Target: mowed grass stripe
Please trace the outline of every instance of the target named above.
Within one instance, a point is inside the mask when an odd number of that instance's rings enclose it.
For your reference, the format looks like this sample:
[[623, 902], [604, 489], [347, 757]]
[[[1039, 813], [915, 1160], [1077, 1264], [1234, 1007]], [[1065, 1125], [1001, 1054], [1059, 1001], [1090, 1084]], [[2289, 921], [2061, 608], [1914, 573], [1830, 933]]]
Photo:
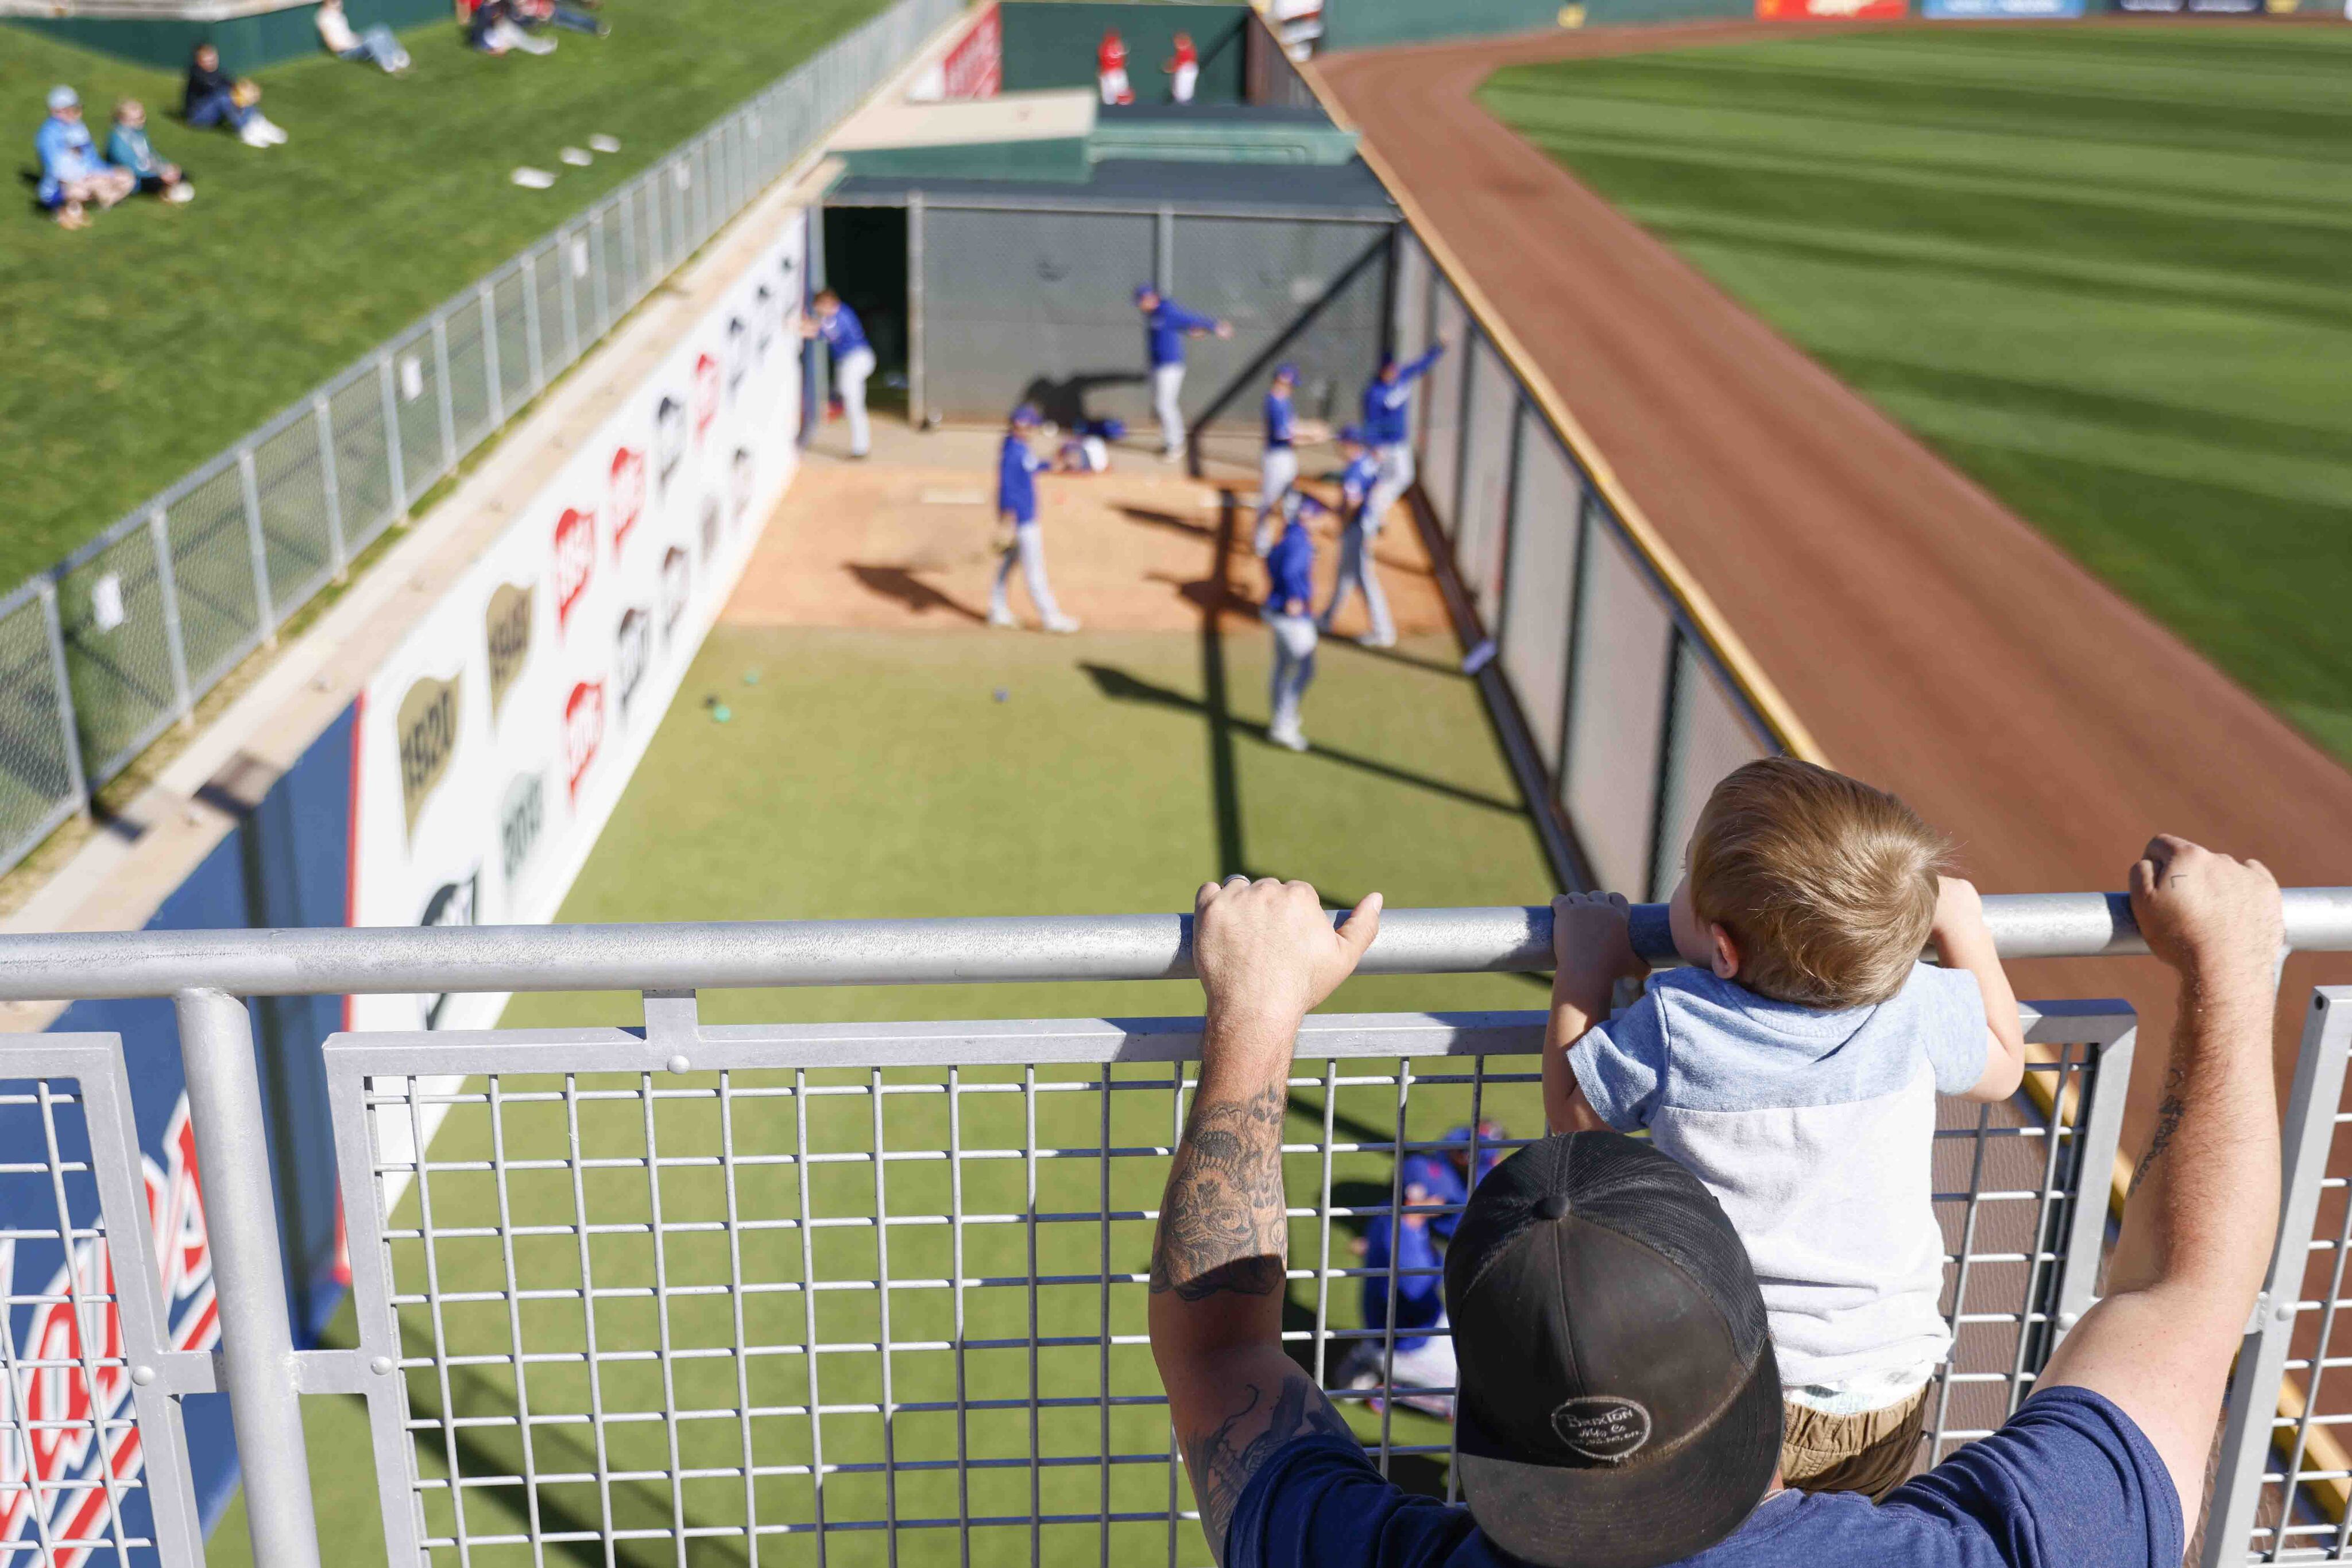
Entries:
[[2218, 24], [2209, 29], [1919, 29], [1511, 68], [1486, 86], [1490, 108], [2338, 755], [2352, 758], [2352, 648], [2336, 632], [2352, 577], [2352, 298], [2340, 264], [2352, 175], [2352, 36]]

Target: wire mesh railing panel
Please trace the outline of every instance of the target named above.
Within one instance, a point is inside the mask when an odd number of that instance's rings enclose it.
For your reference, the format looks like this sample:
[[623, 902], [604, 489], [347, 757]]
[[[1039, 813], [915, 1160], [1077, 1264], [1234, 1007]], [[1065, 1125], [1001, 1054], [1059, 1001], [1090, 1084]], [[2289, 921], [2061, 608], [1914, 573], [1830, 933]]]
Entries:
[[195, 690], [207, 688], [260, 642], [263, 627], [252, 530], [247, 517], [242, 476], [234, 465], [223, 468], [172, 502], [165, 511], [173, 588], [189, 681]]
[[450, 413], [457, 453], [469, 452], [492, 428], [489, 371], [483, 320], [477, 296], [468, 296], [446, 311], [444, 319]]
[[1156, 276], [1156, 220], [1150, 214], [962, 209], [927, 206], [923, 214], [924, 398], [928, 408], [950, 417], [999, 418], [1024, 398], [1035, 400], [1047, 417], [1067, 426], [1076, 416], [1118, 417], [1137, 425], [1150, 417], [1150, 392], [1142, 374], [1143, 330], [1131, 291]]
[[1584, 488], [1580, 476], [1534, 408], [1521, 404], [1517, 470], [1514, 477], [1500, 658], [1546, 768], [1557, 770], [1560, 754]]
[[1415, 396], [1423, 410], [1423, 444], [1419, 466], [1423, 495], [1441, 529], [1450, 538], [1456, 532], [1455, 505], [1460, 467], [1463, 371], [1469, 319], [1459, 295], [1442, 277], [1432, 285], [1431, 343], [1442, 341], [1450, 347], [1423, 378]]
[[328, 396], [329, 421], [332, 433], [335, 479], [347, 551], [357, 552], [400, 512], [401, 503], [394, 494], [386, 434], [383, 376], [371, 365], [350, 376]]
[[1514, 377], [1485, 335], [1473, 330], [1463, 346], [1466, 401], [1459, 490], [1461, 515], [1455, 532], [1456, 570], [1483, 622], [1491, 630], [1501, 610], [1505, 538], [1513, 434], [1519, 398]]
[[495, 279], [491, 291], [499, 411], [504, 418], [512, 418], [530, 400], [536, 389], [533, 381], [533, 351], [530, 329], [530, 284], [521, 266], [518, 266]]
[[[688, 1549], [739, 1561], [1209, 1560], [1171, 1441], [1144, 1322], [1153, 1224], [1195, 1074], [1197, 1021], [909, 1027], [883, 1047], [816, 1030], [736, 1030], [694, 1041], [692, 1065], [608, 1030], [478, 1036], [460, 1044], [481, 1071], [469, 1079], [383, 1076], [416, 1037], [342, 1036], [329, 1045], [363, 1350], [395, 1350], [400, 1377], [370, 1395], [381, 1453], [403, 1457], [387, 1517], [395, 1560], [508, 1563], [582, 1552], [622, 1563], [673, 1563]], [[1542, 1132], [1538, 1013], [1460, 1020], [1370, 1017], [1312, 1020], [1291, 1074], [1284, 1164], [1291, 1227], [1282, 1335], [1391, 1475], [1451, 1490], [1453, 1364], [1434, 1267], [1396, 1262], [1405, 1228], [1449, 1239], [1471, 1176]], [[1937, 1441], [1992, 1424], [2029, 1389], [2063, 1253], [2064, 1184], [2080, 1175], [2072, 1111], [2098, 1059], [2081, 1048], [2037, 1070], [2057, 1085], [2058, 1124], [2009, 1108], [1948, 1107], [1931, 1158], [1960, 1347], [1935, 1406]]]
[[438, 375], [433, 334], [428, 323], [393, 345], [390, 350], [394, 372], [394, 410], [398, 431], [402, 476], [405, 494], [400, 498], [404, 508], [411, 505], [440, 477], [444, 468]]
[[1735, 768], [1770, 754], [1717, 667], [1692, 638], [1676, 634], [1673, 709], [1669, 717], [1664, 776], [1658, 810], [1658, 850], [1649, 896], [1654, 900], [1666, 899], [1680, 875], [1682, 854], [1699, 813], [1717, 783]]
[[164, 1346], [155, 1292], [157, 1259], [137, 1205], [149, 1200], [167, 1207], [178, 1194], [142, 1191], [119, 1042], [114, 1037], [48, 1036], [17, 1052], [16, 1077], [0, 1079], [0, 1210], [11, 1218], [0, 1239], [0, 1563], [52, 1568], [161, 1561], [165, 1568], [194, 1568], [197, 1543], [179, 1425], [153, 1369]]
[[253, 448], [255, 492], [262, 527], [268, 595], [273, 605], [295, 605], [306, 601], [333, 574], [336, 565], [327, 508], [326, 477], [317, 420], [305, 416], [289, 423]]
[[[108, 771], [103, 765], [132, 756], [171, 720], [178, 709], [169, 608], [158, 559], [159, 530], [151, 526], [119, 531], [113, 538], [84, 553], [60, 573], [57, 595], [80, 747], [94, 777]], [[10, 671], [30, 669], [12, 659]]]
[[1561, 776], [1561, 800], [1575, 824], [1600, 886], [1639, 889], [1647, 883], [1674, 619], [1628, 545], [1608, 523], [1600, 498], [1588, 495], [1572, 666], [1567, 755]]
[[79, 778], [69, 748], [77, 743], [65, 723], [67, 694], [61, 690], [61, 646], [51, 640], [50, 615], [37, 593], [28, 593], [0, 613], [0, 862], [17, 856], [79, 807]]

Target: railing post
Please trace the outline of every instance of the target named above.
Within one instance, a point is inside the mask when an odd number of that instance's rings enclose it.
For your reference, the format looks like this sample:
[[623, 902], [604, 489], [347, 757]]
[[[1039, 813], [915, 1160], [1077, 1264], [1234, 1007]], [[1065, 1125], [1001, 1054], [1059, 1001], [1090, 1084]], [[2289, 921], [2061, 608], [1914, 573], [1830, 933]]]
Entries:
[[322, 492], [329, 538], [332, 580], [340, 583], [347, 578], [348, 554], [342, 525], [340, 492], [335, 454], [331, 402], [323, 392], [313, 394], [313, 414], [320, 456]]
[[607, 275], [610, 269], [606, 263], [604, 209], [600, 206], [589, 214], [589, 245], [590, 276], [596, 311], [596, 329], [593, 338], [601, 339], [613, 324]]
[[[526, 342], [530, 384], [534, 396], [545, 387], [546, 378], [536, 253], [527, 252], [523, 258], [523, 273]], [[561, 249], [559, 242], [557, 264], [561, 267]]]
[[160, 505], [149, 513], [149, 529], [156, 563], [168, 657], [180, 725], [184, 728], [193, 727], [193, 693], [187, 666], [166, 512]]
[[643, 295], [639, 286], [639, 264], [635, 207], [631, 187], [624, 185], [615, 194], [615, 211], [621, 217], [623, 290], [623, 298], [632, 302]]
[[435, 353], [437, 411], [443, 454], [442, 476], [454, 471], [458, 459], [454, 420], [454, 405], [449, 361], [446, 318], [436, 312], [432, 320], [431, 332]]
[[504, 426], [505, 419], [493, 286], [486, 277], [478, 285], [484, 357], [483, 361], [488, 406], [490, 417], [489, 429], [494, 432]]
[[318, 1568], [320, 1560], [300, 1410], [264, 1114], [250, 1019], [242, 1001], [217, 991], [190, 988], [175, 996], [192, 1129], [204, 1177], [204, 1206], [221, 1329], [221, 1384], [228, 1396], [246, 1497], [253, 1558], [274, 1568]]
[[[2084, 1077], [2073, 1118], [2074, 1178], [2063, 1247], [2063, 1258], [2052, 1294], [2051, 1321], [2042, 1331], [2042, 1347], [2035, 1364], [2039, 1367], [2095, 1301], [2109, 1214], [2111, 1189], [2127, 1090], [2135, 1060], [2137, 1027], [2097, 1051], [2095, 1071]], [[2055, 1103], [2063, 1110], [2063, 1082]], [[2057, 1117], [2053, 1112], [2052, 1132], [2057, 1135]]]
[[392, 351], [389, 346], [379, 351], [379, 375], [384, 423], [388, 477], [395, 518], [406, 521], [409, 501], [404, 477], [404, 445], [399, 412], [399, 404]]
[[259, 507], [255, 461], [249, 444], [237, 449], [236, 463], [247, 529], [249, 556], [254, 580], [259, 627], [264, 642], [274, 646], [278, 621], [269, 583], [267, 541]]
[[[2246, 1562], [2263, 1486], [2264, 1461], [2272, 1448], [2284, 1378], [2310, 1252], [2310, 1243], [2346, 1078], [2347, 1045], [2352, 1045], [2352, 988], [2319, 988], [2312, 994], [2284, 1121], [2280, 1222], [2271, 1266], [2229, 1384], [2210, 1505], [2206, 1511], [2200, 1563], [2207, 1568]], [[2293, 1518], [2294, 1471], [2289, 1468], [2283, 1488], [2282, 1515]], [[2303, 1448], [2303, 1429], [2298, 1429], [2294, 1449]]]
[[38, 594], [57, 692], [63, 755], [66, 761], [68, 787], [83, 818], [90, 815], [90, 797], [80, 753], [80, 744], [54, 581], [46, 575], [38, 580]]
[[559, 276], [562, 284], [562, 298], [565, 343], [564, 368], [578, 361], [581, 350], [580, 310], [577, 297], [578, 281], [587, 273], [586, 238], [583, 235], [574, 233], [559, 238]]

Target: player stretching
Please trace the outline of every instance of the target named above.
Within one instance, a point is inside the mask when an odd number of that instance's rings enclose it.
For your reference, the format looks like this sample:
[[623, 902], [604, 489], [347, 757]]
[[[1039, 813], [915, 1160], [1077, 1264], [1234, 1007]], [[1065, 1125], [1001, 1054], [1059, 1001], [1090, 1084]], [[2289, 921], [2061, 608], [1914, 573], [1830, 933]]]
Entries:
[[1190, 104], [1193, 98], [1199, 75], [1199, 57], [1196, 47], [1188, 32], [1179, 31], [1173, 35], [1173, 58], [1162, 68], [1172, 78], [1171, 87], [1172, 102], [1181, 105]]
[[1105, 33], [1097, 50], [1098, 87], [1101, 102], [1105, 105], [1126, 105], [1134, 101], [1126, 68], [1128, 52], [1122, 37], [1116, 28], [1108, 28]]
[[1297, 377], [1297, 365], [1286, 362], [1276, 367], [1270, 390], [1264, 402], [1265, 446], [1262, 457], [1259, 504], [1255, 522], [1254, 549], [1261, 557], [1266, 556], [1276, 543], [1271, 522], [1280, 512], [1284, 499], [1297, 481], [1297, 466], [1293, 395]]
[[828, 287], [814, 296], [813, 319], [803, 322], [803, 338], [822, 337], [830, 350], [833, 377], [849, 424], [850, 457], [863, 459], [869, 454], [870, 432], [866, 403], [866, 383], [877, 363], [856, 313]]
[[1162, 461], [1173, 462], [1182, 455], [1185, 434], [1179, 400], [1186, 369], [1184, 342], [1187, 337], [1211, 335], [1228, 340], [1234, 332], [1230, 323], [1194, 314], [1149, 284], [1137, 287], [1134, 299], [1147, 322], [1153, 404], [1162, 437]]
[[1378, 531], [1379, 518], [1369, 505], [1380, 484], [1380, 467], [1363, 427], [1350, 424], [1340, 432], [1339, 440], [1346, 465], [1340, 476], [1343, 528], [1339, 547], [1338, 572], [1332, 598], [1318, 620], [1319, 631], [1328, 633], [1351, 589], [1361, 590], [1371, 626], [1356, 640], [1365, 646], [1386, 647], [1394, 644], [1395, 632], [1384, 594], [1376, 576], [1371, 556], [1371, 540]]
[[1311, 498], [1294, 490], [1281, 507], [1288, 522], [1266, 559], [1271, 589], [1263, 613], [1274, 637], [1268, 737], [1273, 743], [1301, 753], [1309, 747], [1301, 727], [1300, 710], [1304, 694], [1314, 676], [1314, 658], [1319, 635], [1311, 611], [1314, 544], [1304, 519], [1308, 511], [1320, 509]]
[[1007, 602], [1007, 583], [1017, 559], [1031, 599], [1046, 632], [1059, 633], [1076, 632], [1081, 623], [1060, 612], [1047, 581], [1037, 508], [1036, 474], [1046, 465], [1028, 444], [1041, 419], [1037, 408], [1024, 402], [1013, 411], [1001, 452], [997, 506], [1000, 522], [1010, 527], [1011, 538], [1004, 547], [993, 583], [988, 621], [992, 626], [1011, 627], [1018, 624]]

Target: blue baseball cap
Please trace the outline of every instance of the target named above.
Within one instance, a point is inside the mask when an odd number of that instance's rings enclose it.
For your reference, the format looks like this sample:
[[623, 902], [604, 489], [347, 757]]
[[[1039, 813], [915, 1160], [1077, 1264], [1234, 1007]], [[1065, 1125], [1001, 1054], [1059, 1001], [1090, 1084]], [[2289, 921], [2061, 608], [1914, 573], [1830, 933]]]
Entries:
[[1157, 298], [1160, 292], [1152, 284], [1138, 285], [1134, 292], [1134, 299], [1139, 304], [1148, 298]]
[[80, 102], [78, 93], [71, 86], [60, 85], [51, 89], [47, 97], [47, 107], [53, 113], [79, 106]]
[[1034, 403], [1024, 402], [1011, 412], [1010, 422], [1014, 427], [1035, 426], [1041, 423], [1040, 412]]
[[1273, 372], [1276, 379], [1290, 381], [1295, 383], [1298, 378], [1298, 368], [1295, 362], [1286, 361], [1277, 365]]
[[1365, 431], [1360, 424], [1351, 423], [1342, 428], [1339, 433], [1338, 438], [1341, 443], [1360, 445], [1370, 444]]

